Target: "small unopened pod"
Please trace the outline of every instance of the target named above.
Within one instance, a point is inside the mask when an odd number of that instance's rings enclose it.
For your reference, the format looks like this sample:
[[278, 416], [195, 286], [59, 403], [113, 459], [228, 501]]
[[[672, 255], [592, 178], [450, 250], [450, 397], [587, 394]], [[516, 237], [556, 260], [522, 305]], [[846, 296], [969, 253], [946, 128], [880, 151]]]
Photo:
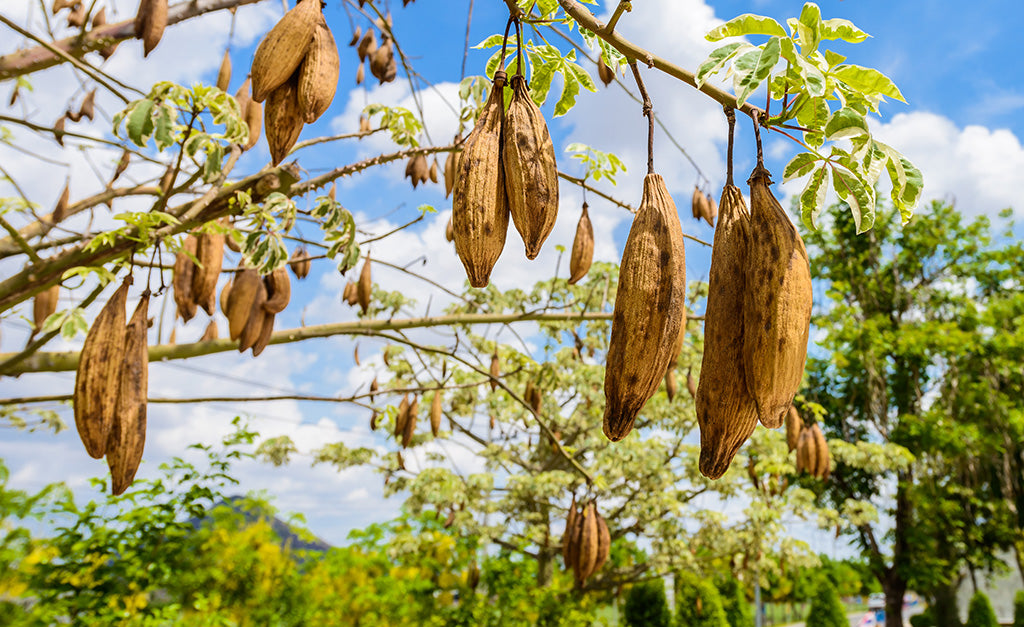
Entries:
[[592, 264], [594, 249], [594, 240], [593, 227], [588, 214], [588, 204], [584, 202], [578, 223], [571, 253], [570, 264], [570, 273], [569, 284], [574, 284], [581, 280], [587, 273]]

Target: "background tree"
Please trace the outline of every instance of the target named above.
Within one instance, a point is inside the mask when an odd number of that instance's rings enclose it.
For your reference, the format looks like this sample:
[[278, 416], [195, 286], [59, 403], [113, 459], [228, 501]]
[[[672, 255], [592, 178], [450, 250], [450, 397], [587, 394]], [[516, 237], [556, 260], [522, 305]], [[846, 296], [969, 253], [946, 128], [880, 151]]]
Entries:
[[849, 624], [837, 591], [829, 578], [824, 576], [819, 578], [806, 620], [807, 627], [845, 627]]
[[966, 627], [997, 627], [999, 624], [987, 595], [980, 591], [976, 591], [972, 596], [969, 603]]
[[658, 578], [639, 582], [631, 586], [627, 593], [623, 609], [622, 619], [625, 625], [632, 627], [670, 627], [672, 623], [671, 612], [666, 599], [664, 580]]
[[729, 627], [721, 598], [718, 591], [711, 582], [691, 572], [681, 572], [676, 574], [675, 587], [676, 624], [697, 627]]

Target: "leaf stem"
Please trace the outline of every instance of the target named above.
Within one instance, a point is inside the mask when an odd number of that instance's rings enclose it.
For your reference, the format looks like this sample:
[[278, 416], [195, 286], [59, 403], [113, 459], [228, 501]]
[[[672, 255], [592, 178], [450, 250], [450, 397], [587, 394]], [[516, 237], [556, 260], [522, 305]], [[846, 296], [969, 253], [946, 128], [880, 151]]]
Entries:
[[641, 94], [643, 104], [642, 108], [643, 114], [648, 120], [648, 138], [647, 147], [648, 157], [647, 162], [648, 174], [654, 173], [654, 157], [653, 153], [654, 145], [654, 125], [653, 106], [635, 61], [634, 59], [629, 64]]

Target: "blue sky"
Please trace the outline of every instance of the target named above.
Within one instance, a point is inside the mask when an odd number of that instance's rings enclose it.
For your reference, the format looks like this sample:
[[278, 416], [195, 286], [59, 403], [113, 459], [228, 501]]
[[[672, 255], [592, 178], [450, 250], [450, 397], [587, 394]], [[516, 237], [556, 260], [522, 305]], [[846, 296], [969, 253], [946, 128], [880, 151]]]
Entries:
[[[1024, 79], [1016, 30], [1024, 20], [1024, 9], [1011, 2], [889, 2], [845, 0], [820, 2], [824, 17], [846, 17], [873, 36], [862, 45], [837, 47], [851, 62], [879, 68], [895, 80], [909, 103], [887, 102], [876, 126], [879, 136], [903, 151], [925, 172], [925, 197], [955, 198], [966, 213], [992, 215], [1017, 201], [1024, 186]], [[282, 390], [331, 395], [349, 392], [371, 381], [382, 343], [360, 340], [363, 367], [354, 368], [351, 338], [331, 339], [271, 348], [257, 360], [231, 353], [152, 367], [151, 396], [253, 395]], [[230, 419], [240, 411], [251, 416], [254, 426], [267, 435], [290, 434], [304, 453], [326, 441], [343, 440], [351, 446], [384, 444], [368, 431], [366, 411], [324, 404], [282, 402], [228, 406], [150, 406], [150, 434], [142, 476], [152, 476], [156, 465], [197, 439], [212, 441], [230, 429]], [[423, 273], [456, 290], [463, 286], [462, 268], [442, 236], [450, 205], [436, 185], [413, 190], [402, 177], [403, 163], [339, 181], [338, 197], [367, 231], [381, 233], [416, 217], [419, 204], [432, 204], [439, 212], [407, 232], [372, 247], [373, 256], [403, 265], [425, 254]], [[309, 468], [309, 456], [299, 456], [291, 466], [280, 469], [254, 464], [242, 465], [243, 490], [265, 489], [284, 510], [306, 513], [313, 531], [333, 543], [342, 543], [348, 530], [395, 514], [399, 499], [381, 500], [381, 477], [363, 469], [337, 473], [326, 467]], [[444, 100], [453, 98], [461, 64], [467, 0], [418, 1], [405, 8], [392, 0], [397, 38], [419, 72], [438, 89], [423, 92], [428, 128], [435, 143], [448, 141], [455, 122]], [[694, 68], [713, 46], [700, 36], [722, 20], [748, 11], [770, 15], [781, 21], [800, 12], [802, 1], [704, 2], [697, 0], [644, 0], [620, 21], [619, 32], [685, 67]], [[601, 187], [630, 204], [637, 204], [643, 172], [646, 126], [637, 106], [616, 86], [580, 95], [577, 108], [562, 118], [550, 119], [554, 97], [545, 107], [562, 170], [580, 172], [561, 150], [576, 140], [620, 155], [630, 167], [617, 188]], [[214, 82], [230, 23], [224, 14], [168, 29], [164, 43], [143, 62], [137, 42], [126, 43], [109, 67], [144, 90], [159, 79]], [[644, 71], [657, 113], [709, 178], [716, 197], [724, 180], [725, 122], [718, 105], [673, 80]], [[0, 444], [0, 455], [12, 469], [12, 486], [35, 489], [50, 481], [65, 480], [86, 496], [85, 477], [105, 473], [105, 464], [86, 458], [73, 428], [59, 435], [8, 434]], [[404, 74], [392, 85], [354, 87], [355, 50], [347, 47], [350, 23], [338, 2], [331, 1], [325, 13], [341, 49], [342, 67], [338, 93], [329, 111], [301, 137], [355, 131], [361, 107], [371, 102], [409, 102]], [[576, 187], [562, 185], [560, 218], [545, 250], [536, 262], [525, 262], [517, 233], [511, 231], [493, 280], [502, 289], [527, 286], [556, 267], [555, 245], [570, 246], [582, 196]], [[318, 263], [307, 281], [293, 286], [293, 303], [278, 319], [278, 328], [354, 319], [353, 311], [338, 302], [344, 282], [328, 263]], [[686, 232], [710, 241], [713, 230], [687, 217], [695, 170], [658, 131], [656, 162], [677, 202]], [[281, 14], [278, 1], [239, 9], [233, 51], [236, 90], [259, 38]], [[314, 173], [394, 148], [386, 138], [326, 144], [298, 154], [300, 165]], [[626, 211], [592, 197], [590, 214], [597, 230], [596, 257], [617, 261], [629, 224]], [[56, 98], [38, 101], [33, 119], [49, 123], [79, 87], [62, 68], [35, 76], [37, 92]], [[0, 147], [0, 156], [45, 207], [58, 195], [51, 172]], [[0, 395], [58, 394], [71, 390], [71, 372], [0, 380]], [[503, 28], [507, 14], [500, 0], [476, 0], [470, 39], [472, 45]], [[37, 148], [67, 163], [76, 196], [83, 196], [95, 184], [91, 168], [80, 155], [43, 142]], [[375, 277], [419, 298], [421, 312], [431, 294], [423, 282], [375, 268]], [[749, 124], [741, 118], [736, 168], [741, 181], [754, 164]], [[797, 145], [773, 136], [766, 145], [770, 168], [779, 173]], [[695, 280], [707, 277], [708, 250], [688, 246], [688, 277]], [[25, 323], [6, 322], [0, 349], [11, 352], [24, 344]], [[240, 171], [253, 171], [267, 161], [264, 141], [240, 161]], [[178, 342], [195, 340], [203, 333], [205, 319], [177, 329]], [[490, 51], [470, 51], [467, 74], [481, 74]], [[111, 170], [119, 152], [96, 158], [100, 170]], [[115, 2], [122, 17], [134, 14], [133, 0]], [[119, 105], [101, 94], [99, 104], [109, 117]], [[109, 134], [109, 123], [99, 120], [94, 130]], [[779, 187], [780, 197], [800, 187]], [[9, 264], [0, 266], [0, 275], [14, 271]], [[0, 44], [5, 53], [18, 42]], [[22, 13], [23, 22], [39, 16]]]

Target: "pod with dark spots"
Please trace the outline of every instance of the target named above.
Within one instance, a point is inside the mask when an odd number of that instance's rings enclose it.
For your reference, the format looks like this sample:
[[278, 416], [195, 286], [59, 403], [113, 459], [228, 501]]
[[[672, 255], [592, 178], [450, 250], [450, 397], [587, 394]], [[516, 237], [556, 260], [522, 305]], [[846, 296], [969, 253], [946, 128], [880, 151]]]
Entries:
[[610, 440], [619, 441], [629, 433], [638, 414], [657, 389], [669, 365], [675, 340], [685, 319], [685, 256], [682, 232], [675, 205], [660, 175], [651, 173], [645, 177], [643, 196], [624, 248], [614, 309], [605, 373], [605, 405], [603, 431]]
[[285, 14], [260, 42], [254, 54], [251, 69], [252, 97], [255, 102], [263, 102], [275, 90], [286, 83], [296, 72], [312, 44], [317, 23], [322, 16], [319, 0], [301, 0]]
[[111, 488], [114, 495], [122, 494], [132, 483], [143, 456], [146, 432], [148, 389], [148, 307], [151, 293], [147, 290], [143, 294], [125, 330], [124, 353], [119, 358], [120, 369], [117, 390], [116, 416], [113, 421], [106, 449], [107, 462], [111, 473]]
[[213, 315], [216, 308], [216, 285], [222, 269], [225, 240], [225, 235], [217, 230], [201, 234], [197, 237], [196, 250], [196, 256], [199, 263], [193, 268], [191, 298], [209, 314]]
[[743, 360], [747, 388], [756, 403], [760, 422], [770, 429], [781, 426], [801, 382], [805, 365], [812, 307], [812, 288], [808, 258], [804, 244], [796, 229], [769, 188], [771, 182], [769, 172], [759, 165], [749, 179], [751, 204], [750, 237], [746, 267], [746, 284], [744, 306], [744, 337]]
[[173, 295], [179, 314], [186, 323], [196, 314], [197, 306], [193, 290], [193, 276], [197, 267], [192, 258], [197, 254], [198, 240], [194, 235], [188, 234], [182, 244], [182, 248], [176, 255], [172, 277]]
[[313, 41], [299, 68], [298, 97], [300, 108], [306, 123], [312, 123], [326, 112], [334, 98], [340, 74], [340, 61], [336, 43], [322, 14], [318, 18], [313, 35]]
[[739, 448], [752, 433], [757, 423], [757, 407], [747, 390], [742, 360], [746, 325], [744, 298], [747, 290], [745, 268], [748, 262], [749, 218], [740, 189], [732, 185], [726, 185], [722, 193], [720, 222], [715, 232], [709, 276], [709, 291], [705, 315], [704, 350], [695, 403], [701, 438], [700, 472], [714, 480], [724, 475]]
[[[264, 111], [264, 128], [270, 149], [272, 165], [278, 165], [288, 154], [298, 139], [303, 127], [303, 119], [298, 98], [298, 82], [296, 74], [269, 93]], [[305, 0], [306, 4], [317, 0]]]
[[588, 214], [588, 204], [584, 202], [578, 223], [572, 248], [570, 262], [570, 273], [569, 284], [575, 284], [585, 276], [592, 264], [594, 249], [594, 241], [593, 226]]

